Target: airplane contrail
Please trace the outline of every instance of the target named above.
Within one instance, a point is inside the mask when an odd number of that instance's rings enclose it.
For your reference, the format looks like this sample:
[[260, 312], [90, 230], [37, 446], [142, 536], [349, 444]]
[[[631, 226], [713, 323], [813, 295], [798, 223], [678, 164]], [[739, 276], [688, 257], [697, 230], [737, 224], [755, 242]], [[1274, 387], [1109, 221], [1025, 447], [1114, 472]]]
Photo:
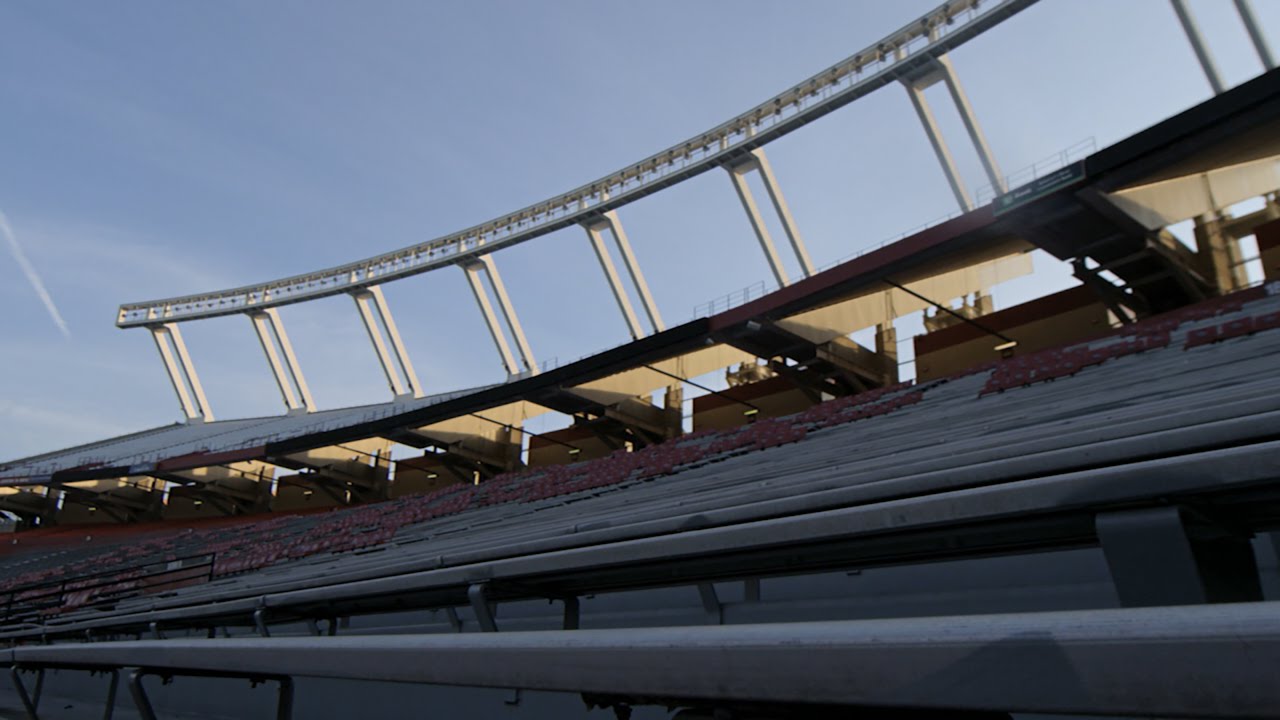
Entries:
[[41, 278], [26, 256], [4, 213], [0, 210], [0, 230], [7, 238], [11, 253], [17, 263], [62, 334], [67, 338], [71, 339], [71, 334], [67, 325], [46, 288]]

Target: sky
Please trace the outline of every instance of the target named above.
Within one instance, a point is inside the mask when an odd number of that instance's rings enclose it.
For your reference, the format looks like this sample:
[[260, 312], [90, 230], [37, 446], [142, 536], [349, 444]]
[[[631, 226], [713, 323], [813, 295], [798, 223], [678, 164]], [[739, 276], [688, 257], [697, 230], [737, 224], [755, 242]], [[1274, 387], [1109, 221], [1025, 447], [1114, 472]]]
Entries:
[[[148, 332], [114, 327], [118, 304], [232, 287], [336, 265], [450, 233], [569, 190], [704, 131], [866, 46], [937, 5], [937, 0], [734, 0], [622, 2], [481, 0], [463, 3], [222, 0], [216, 3], [7, 1], [0, 9], [0, 303], [0, 461], [179, 421], [181, 412]], [[1167, 0], [1044, 0], [951, 54], [956, 69], [1002, 170], [1011, 173], [1084, 140], [1103, 147], [1210, 97], [1210, 88]], [[768, 146], [769, 158], [814, 262], [822, 266], [958, 209], [903, 88], [891, 85]], [[714, 171], [621, 209], [620, 216], [668, 326], [690, 319], [695, 306], [766, 279], [770, 273], [726, 174]], [[494, 255], [538, 361], [568, 361], [629, 339], [584, 232], [568, 228]], [[448, 268], [386, 285], [386, 295], [423, 385], [431, 393], [502, 381], [506, 375], [461, 271]], [[317, 404], [338, 407], [388, 400], [389, 392], [351, 299], [337, 296], [280, 310]], [[217, 418], [279, 414], [283, 406], [248, 319], [236, 315], [181, 326]], [[1228, 84], [1236, 85], [1262, 71], [1229, 0], [1190, 2]], [[970, 188], [986, 182], [941, 85], [927, 92]], [[1037, 276], [999, 289], [997, 304], [1070, 283], [1064, 272], [1037, 258]], [[1271, 46], [1280, 48], [1280, 0], [1253, 0]]]

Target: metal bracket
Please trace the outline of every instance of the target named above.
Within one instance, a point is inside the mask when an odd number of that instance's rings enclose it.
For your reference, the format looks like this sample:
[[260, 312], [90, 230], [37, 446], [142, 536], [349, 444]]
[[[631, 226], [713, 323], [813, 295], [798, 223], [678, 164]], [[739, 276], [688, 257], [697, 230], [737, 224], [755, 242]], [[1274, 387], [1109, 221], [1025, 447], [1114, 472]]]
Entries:
[[265, 614], [265, 608], [257, 608], [253, 614], [253, 619], [256, 632], [260, 637], [269, 638], [270, 633], [266, 623]]
[[35, 669], [36, 679], [34, 690], [29, 694], [20, 676], [21, 668], [15, 665], [11, 669], [10, 673], [13, 684], [29, 720], [38, 720], [38, 707], [42, 691], [45, 673], [44, 668]]
[[487, 592], [488, 587], [487, 583], [476, 583], [469, 586], [467, 593], [470, 604], [476, 616], [482, 631], [487, 632], [494, 632], [498, 630], [494, 616], [494, 606], [489, 602]]
[[[20, 673], [24, 668], [16, 665], [11, 668], [11, 677], [16, 691], [26, 713], [28, 720], [38, 720], [38, 708], [41, 697], [46, 667], [42, 666], [30, 670], [36, 674], [36, 683], [33, 691], [29, 694], [20, 677]], [[112, 720], [117, 692], [119, 677], [119, 673], [117, 669], [102, 670], [97, 668], [67, 665], [58, 665], [53, 667], [76, 670], [86, 670], [92, 675], [102, 672], [110, 677], [104, 703], [103, 720]]]
[[157, 716], [142, 681], [143, 676], [152, 675], [161, 677], [163, 682], [167, 684], [177, 676], [246, 679], [254, 686], [264, 682], [272, 681], [278, 683], [277, 720], [292, 720], [294, 690], [292, 677], [287, 675], [261, 674], [248, 674], [211, 671], [134, 668], [130, 675], [129, 688], [136, 708], [142, 720], [158, 720]]
[[709, 582], [704, 582], [697, 585], [703, 606], [708, 615], [714, 619], [716, 624], [723, 624], [723, 606], [719, 599], [714, 584]]

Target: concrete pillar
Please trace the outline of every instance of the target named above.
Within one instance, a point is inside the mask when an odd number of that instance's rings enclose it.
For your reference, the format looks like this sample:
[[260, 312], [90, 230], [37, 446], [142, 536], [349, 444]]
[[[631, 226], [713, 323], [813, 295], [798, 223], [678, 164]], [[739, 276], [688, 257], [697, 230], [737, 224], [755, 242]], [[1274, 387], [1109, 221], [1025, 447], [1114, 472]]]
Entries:
[[1174, 10], [1178, 18], [1215, 95], [1221, 93], [1226, 89], [1218, 69], [1195, 20], [1184, 0], [1170, 0]]
[[253, 325], [286, 406], [289, 412], [312, 412], [317, 409], [312, 397], [276, 308], [250, 311], [249, 317]]
[[1236, 8], [1265, 69], [1270, 70], [1275, 68], [1275, 59], [1257, 21], [1249, 0], [1235, 0]]
[[166, 370], [187, 420], [208, 422], [214, 419], [200, 381], [192, 363], [177, 323], [166, 323], [150, 328]]
[[611, 256], [604, 240], [603, 233], [609, 228], [607, 223], [602, 222], [585, 225], [586, 232], [612, 292], [628, 326], [629, 331], [633, 339], [638, 339], [646, 335], [633, 309], [629, 298], [620, 280]]
[[643, 309], [655, 333], [666, 329], [620, 220], [615, 211], [607, 211], [595, 219], [583, 225], [625, 319], [633, 338], [640, 338], [645, 334], [622, 285], [604, 239], [604, 232], [609, 232], [613, 238]]
[[947, 55], [941, 55], [936, 59], [943, 71], [943, 79], [947, 86], [954, 103], [991, 184], [999, 194], [1008, 189], [994, 156], [983, 133], [956, 73]]
[[808, 252], [763, 149], [755, 148], [747, 158], [726, 167], [737, 193], [777, 282], [781, 286], [787, 286], [790, 280], [746, 179], [748, 172], [757, 171], [759, 175], [797, 259], [803, 278], [813, 274], [814, 268]]
[[1240, 260], [1239, 243], [1222, 229], [1223, 218], [1219, 215], [1206, 214], [1195, 218], [1194, 235], [1197, 245], [1197, 255], [1201, 260], [1202, 268], [1214, 284], [1219, 294], [1225, 294], [1248, 285], [1247, 272]]
[[522, 373], [521, 367], [517, 363], [484, 284], [482, 276], [487, 277], [502, 316], [517, 346], [525, 371], [536, 375], [538, 368], [504, 285], [490, 256], [483, 255], [462, 266], [508, 374], [514, 376]]
[[352, 295], [389, 384], [395, 397], [423, 397], [423, 391], [392, 315], [380, 287], [375, 285], [356, 291]]
[[941, 133], [922, 88], [908, 83], [906, 87], [908, 95], [926, 133], [931, 145], [948, 181], [954, 196], [963, 211], [967, 212], [973, 209], [974, 205], [961, 179], [953, 157]]

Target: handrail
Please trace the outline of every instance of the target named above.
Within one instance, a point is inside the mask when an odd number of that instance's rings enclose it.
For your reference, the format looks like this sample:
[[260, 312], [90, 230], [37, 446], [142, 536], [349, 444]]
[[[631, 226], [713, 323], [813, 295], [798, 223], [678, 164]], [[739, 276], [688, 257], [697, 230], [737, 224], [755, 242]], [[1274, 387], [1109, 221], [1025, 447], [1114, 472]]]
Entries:
[[348, 292], [456, 264], [464, 264], [479, 256], [588, 220], [711, 169], [738, 161], [747, 153], [889, 83], [927, 71], [935, 59], [1031, 5], [1038, 0], [949, 0], [874, 44], [726, 122], [670, 148], [578, 188], [476, 226], [429, 241], [332, 268], [233, 289], [121, 305], [116, 326], [126, 328], [234, 314], [295, 303]]

